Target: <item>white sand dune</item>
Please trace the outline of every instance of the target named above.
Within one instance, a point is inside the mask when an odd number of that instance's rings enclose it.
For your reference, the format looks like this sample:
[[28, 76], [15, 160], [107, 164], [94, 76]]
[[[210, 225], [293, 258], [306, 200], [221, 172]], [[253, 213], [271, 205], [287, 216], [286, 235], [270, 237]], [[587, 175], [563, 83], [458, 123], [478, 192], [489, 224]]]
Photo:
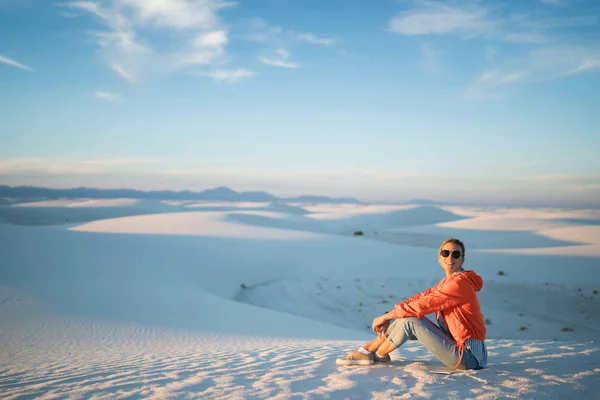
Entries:
[[[126, 217], [96, 221], [74, 228], [72, 230], [86, 232], [130, 233], [139, 234], [184, 235], [200, 235], [204, 236], [258, 239], [265, 238], [278, 239], [311, 238], [318, 239], [319, 235], [312, 233], [292, 230], [284, 231], [271, 228], [247, 225], [239, 225], [226, 223], [223, 218], [223, 213], [219, 212], [205, 211], [207, 212], [189, 212], [174, 214], [158, 214]], [[278, 214], [268, 213], [274, 216]]]
[[546, 248], [518, 246], [520, 248], [505, 248], [485, 249], [489, 251], [522, 254], [540, 254], [595, 257], [600, 257], [600, 212], [596, 210], [532, 209], [500, 209], [495, 214], [493, 210], [484, 211], [450, 207], [445, 209], [454, 213], [473, 216], [472, 218], [439, 224], [438, 227], [447, 228], [469, 230], [500, 231], [526, 231], [552, 240], [566, 242], [563, 246], [556, 244], [550, 249]]
[[[515, 211], [501, 209], [496, 212], [511, 215], [508, 226], [494, 220], [493, 208], [466, 216], [464, 211], [424, 207], [381, 208], [365, 206], [321, 206], [257, 204], [219, 211], [204, 207], [184, 207], [190, 203], [129, 203], [87, 200], [87, 207], [66, 202], [60, 207], [0, 207], [5, 223], [0, 225], [3, 258], [0, 264], [0, 398], [33, 398], [427, 398], [493, 399], [502, 398], [600, 398], [600, 320], [598, 256], [583, 257], [579, 243], [596, 243], [598, 232], [595, 225], [582, 225], [570, 220], [593, 221], [594, 211], [571, 213], [567, 210]], [[488, 327], [489, 367], [485, 370], [439, 376], [430, 372], [444, 367], [415, 341], [392, 353], [393, 365], [359, 368], [336, 367], [334, 360], [372, 337], [366, 325], [396, 302], [438, 281], [443, 276], [435, 257], [439, 241], [451, 233], [467, 241], [467, 268], [474, 268], [486, 281], [480, 296]], [[33, 226], [37, 217], [63, 216], [66, 209], [79, 211], [86, 224]], [[509, 253], [486, 253], [496, 245], [520, 245]], [[553, 255], [553, 249], [575, 249], [573, 255]], [[365, 236], [354, 237], [351, 230], [363, 228]], [[515, 254], [519, 249], [539, 254]]]
[[153, 214], [161, 212], [182, 212], [187, 210], [182, 206], [169, 204], [161, 200], [147, 199], [143, 200], [137, 199], [59, 199], [46, 201], [19, 203], [0, 207], [0, 224], [4, 223], [20, 225], [69, 225], [98, 220], [145, 214]]
[[32, 202], [18, 203], [13, 205], [13, 207], [69, 207], [81, 203], [88, 201], [88, 199], [77, 199], [61, 198], [63, 199], [48, 200], [44, 200]]

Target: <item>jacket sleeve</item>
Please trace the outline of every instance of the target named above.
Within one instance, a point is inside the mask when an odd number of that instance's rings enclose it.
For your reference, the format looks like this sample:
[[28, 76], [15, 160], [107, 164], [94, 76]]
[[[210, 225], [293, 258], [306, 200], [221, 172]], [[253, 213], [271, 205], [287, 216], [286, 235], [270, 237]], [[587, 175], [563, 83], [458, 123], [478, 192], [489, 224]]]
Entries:
[[421, 298], [430, 294], [435, 288], [435, 285], [434, 287], [427, 289], [411, 297], [404, 301], [405, 302], [409, 302], [417, 300]]
[[464, 303], [468, 298], [464, 291], [468, 289], [468, 283], [460, 279], [456, 280], [452, 280], [436, 286], [422, 293], [394, 306], [392, 312], [395, 318], [415, 317], [420, 318], [428, 314], [457, 306]]

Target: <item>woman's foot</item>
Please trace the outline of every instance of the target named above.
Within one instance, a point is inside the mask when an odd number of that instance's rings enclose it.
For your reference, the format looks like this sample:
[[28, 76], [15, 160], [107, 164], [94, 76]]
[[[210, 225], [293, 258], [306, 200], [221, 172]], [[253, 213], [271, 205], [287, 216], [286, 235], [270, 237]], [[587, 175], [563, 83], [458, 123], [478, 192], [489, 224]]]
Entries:
[[374, 362], [377, 363], [391, 363], [391, 357], [387, 353], [385, 356], [381, 357], [378, 356], [377, 353], [374, 353]]
[[374, 365], [374, 359], [373, 354], [369, 353], [370, 354], [364, 354], [356, 350], [345, 357], [336, 359], [336, 365], [344, 365], [348, 366], [353, 365]]

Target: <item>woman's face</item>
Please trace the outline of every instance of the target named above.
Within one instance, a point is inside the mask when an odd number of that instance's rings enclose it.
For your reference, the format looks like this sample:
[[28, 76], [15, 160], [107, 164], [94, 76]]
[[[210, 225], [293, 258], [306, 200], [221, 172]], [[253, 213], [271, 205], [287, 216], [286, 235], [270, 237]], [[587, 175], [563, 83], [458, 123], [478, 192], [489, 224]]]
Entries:
[[[464, 255], [461, 246], [451, 243], [445, 243], [438, 255], [438, 260], [443, 269], [448, 273], [452, 274], [462, 266], [464, 262]], [[460, 256], [456, 259], [455, 256]]]

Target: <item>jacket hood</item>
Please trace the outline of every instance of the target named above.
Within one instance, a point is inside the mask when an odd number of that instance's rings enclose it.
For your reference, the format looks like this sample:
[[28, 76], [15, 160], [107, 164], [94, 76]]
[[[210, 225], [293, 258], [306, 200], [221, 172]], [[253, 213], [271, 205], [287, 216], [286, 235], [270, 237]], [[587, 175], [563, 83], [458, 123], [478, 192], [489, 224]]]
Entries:
[[481, 290], [483, 286], [483, 280], [478, 274], [471, 270], [464, 271], [466, 272], [460, 274], [460, 275], [463, 279], [467, 279], [472, 285], [477, 292]]

